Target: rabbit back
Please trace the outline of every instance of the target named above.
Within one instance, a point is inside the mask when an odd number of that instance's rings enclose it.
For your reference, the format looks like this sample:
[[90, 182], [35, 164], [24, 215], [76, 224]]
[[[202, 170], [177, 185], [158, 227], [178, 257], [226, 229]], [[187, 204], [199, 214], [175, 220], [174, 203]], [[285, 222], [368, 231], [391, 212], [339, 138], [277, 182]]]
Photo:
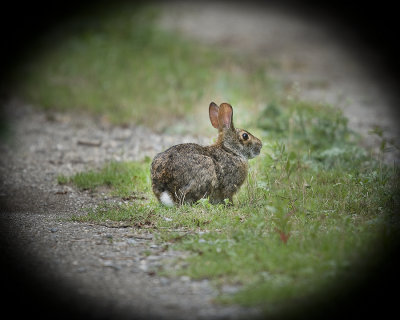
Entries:
[[169, 201], [179, 204], [195, 202], [200, 199], [211, 195], [217, 184], [217, 177], [214, 162], [205, 148], [196, 144], [189, 143], [185, 144], [176, 145], [157, 155], [152, 162], [151, 169], [152, 189], [158, 200], [168, 206]]
[[193, 203], [202, 198], [208, 197], [210, 202], [214, 204], [219, 203], [223, 203], [225, 199], [229, 199], [232, 203], [232, 198], [246, 179], [248, 167], [247, 161], [217, 146], [210, 146], [204, 147], [194, 144], [189, 143], [174, 146], [156, 156], [152, 162], [151, 169], [152, 189], [158, 200], [162, 203], [168, 206], [175, 204], [189, 203]]

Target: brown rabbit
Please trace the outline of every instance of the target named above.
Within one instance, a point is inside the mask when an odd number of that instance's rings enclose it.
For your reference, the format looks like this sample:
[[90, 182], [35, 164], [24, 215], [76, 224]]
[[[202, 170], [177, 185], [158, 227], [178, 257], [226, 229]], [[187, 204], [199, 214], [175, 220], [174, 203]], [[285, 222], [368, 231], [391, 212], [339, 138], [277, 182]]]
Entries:
[[262, 147], [261, 141], [243, 129], [235, 129], [233, 123], [233, 110], [231, 105], [223, 102], [219, 107], [213, 101], [209, 106], [209, 115], [212, 125], [219, 131], [217, 143], [205, 147], [192, 143], [176, 145], [155, 156], [151, 166], [152, 189], [158, 200], [166, 206], [173, 206], [174, 204], [193, 203], [202, 198], [208, 198], [211, 204], [223, 203], [225, 198], [232, 202], [232, 198], [246, 179], [248, 168], [248, 160], [258, 155]]

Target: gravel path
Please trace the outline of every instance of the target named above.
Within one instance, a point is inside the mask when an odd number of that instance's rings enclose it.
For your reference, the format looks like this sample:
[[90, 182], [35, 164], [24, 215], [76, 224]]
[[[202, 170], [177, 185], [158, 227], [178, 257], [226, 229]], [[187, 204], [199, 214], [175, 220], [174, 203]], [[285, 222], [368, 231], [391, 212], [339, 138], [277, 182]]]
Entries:
[[4, 230], [3, 239], [7, 248], [18, 248], [17, 259], [23, 263], [23, 271], [31, 276], [37, 274], [50, 291], [63, 296], [71, 296], [72, 302], [88, 301], [82, 311], [96, 317], [128, 318], [133, 315], [169, 319], [187, 319], [193, 315], [199, 319], [235, 318], [253, 311], [233, 306], [224, 307], [213, 304], [212, 300], [218, 293], [207, 280], [193, 281], [185, 276], [175, 279], [155, 276], [155, 269], [161, 265], [174, 267], [171, 260], [177, 257], [184, 257], [184, 253], [172, 251], [156, 244], [152, 234], [142, 229], [98, 225], [68, 221], [71, 215], [84, 213], [84, 209], [100, 203], [122, 201], [108, 197], [103, 193], [94, 194], [79, 192], [71, 188], [57, 185], [57, 174], [69, 175], [88, 168], [95, 168], [111, 160], [138, 160], [147, 155], [151, 157], [172, 144], [193, 141], [204, 144], [208, 139], [192, 137], [157, 135], [145, 128], [135, 127], [126, 128], [112, 127], [89, 118], [57, 114], [48, 115], [15, 101], [8, 104], [9, 116], [12, 120], [13, 138], [10, 144], [1, 145], [0, 173], [3, 179], [0, 189], [1, 221]]
[[[158, 152], [173, 144], [184, 142], [209, 143], [209, 138], [173, 135], [159, 135], [144, 127], [114, 127], [99, 120], [80, 115], [48, 114], [32, 108], [15, 99], [7, 102], [5, 108], [13, 135], [9, 142], [0, 144], [0, 193], [2, 237], [2, 256], [17, 266], [17, 278], [10, 278], [10, 288], [15, 289], [17, 298], [30, 300], [30, 313], [49, 311], [49, 316], [58, 316], [55, 311], [74, 312], [95, 318], [153, 318], [176, 319], [234, 319], [246, 315], [247, 319], [257, 314], [259, 310], [217, 305], [211, 301], [218, 293], [207, 280], [193, 281], [186, 277], [172, 279], [156, 276], [153, 271], [160, 265], [171, 265], [171, 260], [185, 254], [161, 247], [155, 243], [152, 234], [142, 229], [109, 227], [68, 221], [68, 217], [105, 201], [119, 201], [99, 193], [94, 195], [57, 185], [57, 174], [69, 175], [88, 168], [95, 168], [110, 160], [140, 160], [146, 155], [152, 157]], [[214, 4], [192, 6], [178, 3], [165, 7], [160, 23], [164, 28], [178, 31], [184, 35], [213, 45], [240, 52], [254, 58], [267, 56], [279, 66], [270, 72], [297, 90], [299, 97], [329, 102], [342, 108], [350, 120], [350, 126], [363, 134], [376, 125], [383, 128], [388, 139], [399, 137], [391, 107], [392, 102], [383, 86], [377, 86], [364, 67], [357, 63], [356, 57], [334, 41], [322, 30], [308, 23], [275, 11], [264, 11]], [[365, 143], [374, 148], [380, 141], [366, 134]], [[61, 304], [60, 309], [53, 310], [49, 301]], [[29, 277], [31, 287], [27, 286], [23, 275]], [[389, 158], [391, 162], [397, 155], [393, 153]], [[38, 292], [47, 293], [45, 299]]]

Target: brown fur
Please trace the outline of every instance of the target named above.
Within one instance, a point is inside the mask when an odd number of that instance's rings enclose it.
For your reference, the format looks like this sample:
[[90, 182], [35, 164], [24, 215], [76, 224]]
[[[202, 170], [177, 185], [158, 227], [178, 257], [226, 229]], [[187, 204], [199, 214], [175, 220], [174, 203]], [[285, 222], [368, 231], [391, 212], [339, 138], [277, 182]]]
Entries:
[[[151, 175], [153, 191], [159, 201], [162, 193], [166, 191], [176, 204], [193, 203], [207, 196], [212, 204], [223, 203], [224, 199], [229, 199], [232, 203], [232, 197], [239, 189], [247, 177], [248, 165], [247, 160], [259, 154], [262, 144], [260, 140], [244, 130], [233, 128], [233, 109], [228, 103], [222, 103], [219, 108], [213, 101], [209, 107], [209, 113], [211, 124], [219, 130], [218, 141], [213, 145], [204, 147], [193, 143], [182, 144], [174, 146], [155, 156], [151, 166]], [[242, 136], [247, 133], [247, 140]]]

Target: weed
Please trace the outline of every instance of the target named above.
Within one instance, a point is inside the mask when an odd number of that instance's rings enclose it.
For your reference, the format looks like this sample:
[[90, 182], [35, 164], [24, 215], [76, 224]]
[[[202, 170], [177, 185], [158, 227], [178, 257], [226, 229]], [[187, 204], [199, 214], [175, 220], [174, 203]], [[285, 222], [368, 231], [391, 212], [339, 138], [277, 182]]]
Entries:
[[67, 184], [68, 183], [70, 179], [64, 175], [59, 175], [58, 174], [57, 179], [58, 184], [63, 185]]

